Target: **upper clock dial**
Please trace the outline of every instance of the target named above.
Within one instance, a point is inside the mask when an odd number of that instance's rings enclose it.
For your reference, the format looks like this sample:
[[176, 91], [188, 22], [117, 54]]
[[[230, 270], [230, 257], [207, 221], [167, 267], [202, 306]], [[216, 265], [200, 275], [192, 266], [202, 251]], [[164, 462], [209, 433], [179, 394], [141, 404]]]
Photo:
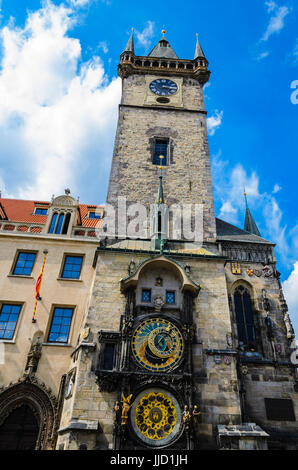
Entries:
[[135, 358], [138, 363], [147, 370], [156, 371], [170, 371], [178, 365], [182, 358], [184, 348], [184, 344], [181, 332], [179, 331], [177, 327], [166, 319], [157, 318], [147, 320], [140, 324], [133, 335], [132, 342], [132, 351]]
[[177, 84], [174, 82], [168, 79], [157, 79], [150, 83], [150, 90], [154, 93], [160, 96], [164, 96], [171, 95], [177, 92], [178, 88]]

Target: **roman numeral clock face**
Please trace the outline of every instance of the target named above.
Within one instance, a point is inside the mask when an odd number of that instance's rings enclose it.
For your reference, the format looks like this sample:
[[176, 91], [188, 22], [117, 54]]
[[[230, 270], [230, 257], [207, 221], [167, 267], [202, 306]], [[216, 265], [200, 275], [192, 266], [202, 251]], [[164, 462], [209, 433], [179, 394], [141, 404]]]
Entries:
[[177, 92], [178, 88], [178, 85], [174, 82], [168, 79], [157, 79], [150, 83], [150, 90], [155, 94], [161, 96], [168, 96], [172, 95]]
[[137, 363], [147, 370], [159, 372], [167, 372], [175, 368], [180, 362], [182, 358], [184, 349], [184, 343], [182, 335], [178, 328], [172, 323], [165, 319], [156, 318], [142, 322], [137, 329], [136, 329], [132, 339], [132, 349], [133, 355]]

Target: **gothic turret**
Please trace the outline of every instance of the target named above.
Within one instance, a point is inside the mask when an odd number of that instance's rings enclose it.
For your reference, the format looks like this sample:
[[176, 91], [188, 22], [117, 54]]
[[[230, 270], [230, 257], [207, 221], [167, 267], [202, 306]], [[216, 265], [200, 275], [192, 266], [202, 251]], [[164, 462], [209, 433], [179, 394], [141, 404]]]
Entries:
[[256, 224], [248, 206], [247, 197], [246, 191], [244, 194], [245, 198], [246, 208], [245, 221], [244, 226], [244, 230], [252, 234], [259, 236], [261, 236], [261, 235]]
[[123, 52], [129, 52], [133, 54], [134, 54], [134, 28], [132, 28], [132, 30], [131, 35], [125, 48]]
[[196, 34], [197, 38], [196, 47], [194, 56], [194, 60], [198, 58], [205, 58], [204, 52], [203, 51], [199, 42], [198, 35], [199, 34]]

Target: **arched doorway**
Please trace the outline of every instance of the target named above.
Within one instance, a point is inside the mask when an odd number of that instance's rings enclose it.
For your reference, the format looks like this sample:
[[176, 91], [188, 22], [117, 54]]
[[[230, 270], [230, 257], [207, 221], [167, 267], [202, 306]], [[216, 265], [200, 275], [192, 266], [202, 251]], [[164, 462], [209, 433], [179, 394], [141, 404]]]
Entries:
[[39, 432], [39, 424], [37, 418], [32, 410], [28, 405], [24, 404], [11, 412], [0, 428], [0, 450], [35, 450]]
[[13, 450], [17, 449], [24, 450], [48, 450], [52, 449], [55, 443], [56, 435], [56, 420], [58, 403], [55, 397], [48, 388], [34, 377], [24, 376], [19, 382], [10, 385], [0, 393], [0, 450], [5, 449]]

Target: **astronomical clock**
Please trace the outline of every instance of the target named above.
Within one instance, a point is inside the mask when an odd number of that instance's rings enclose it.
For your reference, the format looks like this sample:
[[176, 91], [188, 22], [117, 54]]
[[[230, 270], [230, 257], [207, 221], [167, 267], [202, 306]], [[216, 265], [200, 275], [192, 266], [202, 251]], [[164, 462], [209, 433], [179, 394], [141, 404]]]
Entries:
[[[126, 297], [126, 308], [121, 320], [119, 335], [101, 332], [101, 341], [106, 343], [106, 349], [114, 341], [117, 359], [113, 364], [113, 371], [98, 371], [98, 383], [103, 391], [118, 391], [118, 400], [115, 406], [114, 445], [115, 449], [149, 448], [189, 449], [195, 446], [195, 431], [191, 425], [191, 414], [194, 409], [193, 390], [192, 344], [194, 340], [194, 330], [192, 309], [194, 298], [199, 290], [199, 286], [193, 286], [192, 290], [184, 289], [178, 274], [173, 271], [173, 260], [168, 265], [164, 259], [161, 264], [153, 262], [149, 270], [152, 261], [148, 260], [148, 269], [143, 276], [141, 271], [136, 282], [131, 276], [122, 281], [122, 290]], [[159, 81], [155, 85], [158, 92]], [[152, 280], [148, 281], [148, 272]], [[168, 87], [174, 86], [167, 82]]]

